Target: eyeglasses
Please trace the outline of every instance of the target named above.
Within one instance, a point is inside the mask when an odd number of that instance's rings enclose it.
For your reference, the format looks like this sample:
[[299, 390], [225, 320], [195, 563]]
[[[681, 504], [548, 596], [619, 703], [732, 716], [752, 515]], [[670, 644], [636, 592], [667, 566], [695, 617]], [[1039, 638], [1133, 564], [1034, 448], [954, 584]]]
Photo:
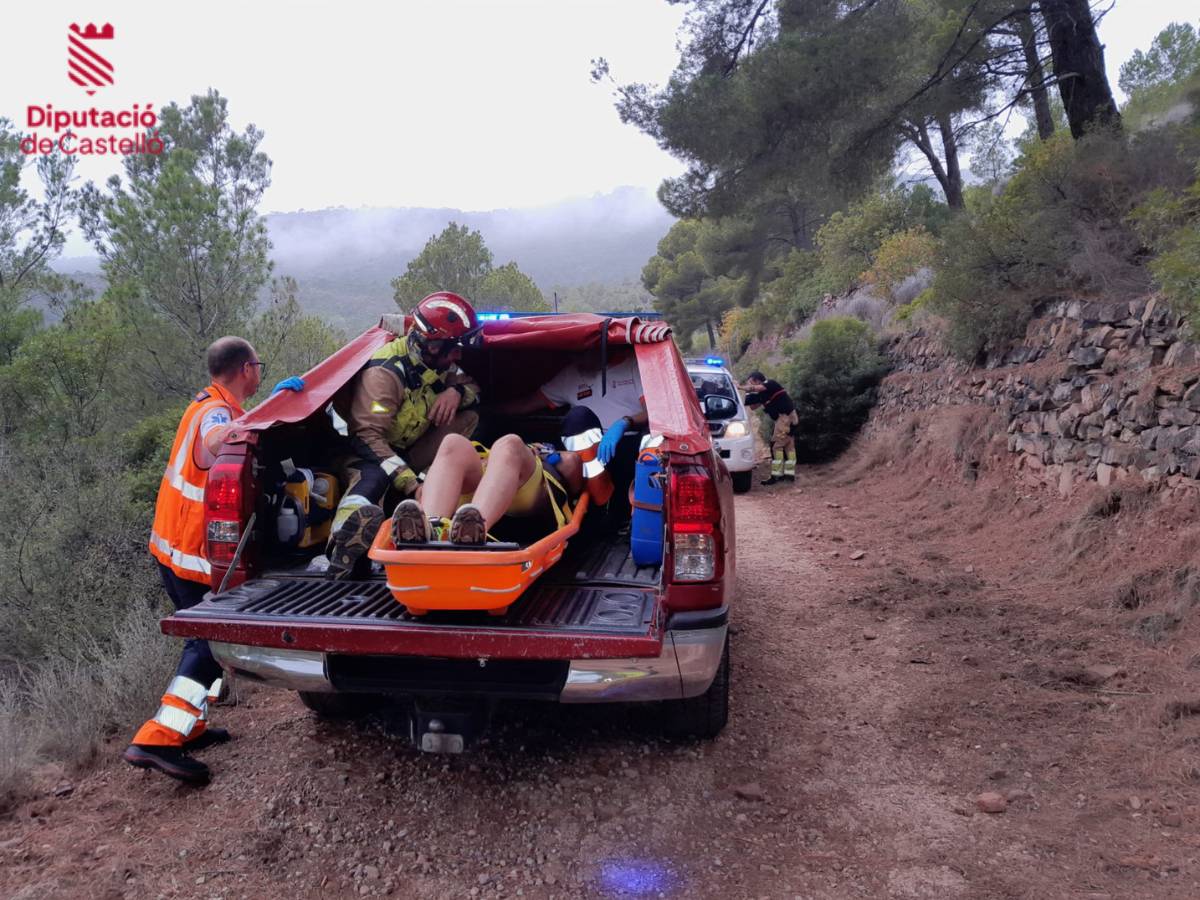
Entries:
[[250, 361], [245, 364], [259, 367], [259, 371], [260, 377], [265, 377], [266, 367], [266, 363], [259, 361]]

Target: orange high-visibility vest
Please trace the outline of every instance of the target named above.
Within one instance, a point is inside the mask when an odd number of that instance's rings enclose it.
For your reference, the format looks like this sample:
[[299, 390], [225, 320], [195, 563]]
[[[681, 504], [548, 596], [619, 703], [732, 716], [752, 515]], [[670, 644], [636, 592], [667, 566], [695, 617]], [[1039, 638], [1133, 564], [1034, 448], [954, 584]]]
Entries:
[[205, 543], [204, 522], [204, 492], [208, 471], [196, 464], [193, 452], [199, 436], [199, 426], [205, 415], [215, 407], [228, 407], [235, 419], [243, 413], [239, 404], [226, 389], [213, 384], [197, 395], [184, 413], [177, 431], [168, 463], [160, 485], [149, 547], [152, 555], [182, 578], [203, 583], [210, 582], [211, 566], [204, 557]]

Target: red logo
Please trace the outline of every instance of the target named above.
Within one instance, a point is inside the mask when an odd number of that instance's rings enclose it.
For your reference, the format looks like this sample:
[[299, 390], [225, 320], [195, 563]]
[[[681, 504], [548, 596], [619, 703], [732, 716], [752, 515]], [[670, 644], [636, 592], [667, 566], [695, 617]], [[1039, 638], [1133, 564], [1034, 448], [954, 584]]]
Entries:
[[96, 49], [96, 42], [113, 40], [114, 34], [113, 25], [107, 23], [100, 27], [90, 23], [82, 28], [73, 22], [68, 29], [68, 75], [71, 81], [84, 88], [89, 96], [95, 95], [96, 89], [114, 84], [112, 63]]

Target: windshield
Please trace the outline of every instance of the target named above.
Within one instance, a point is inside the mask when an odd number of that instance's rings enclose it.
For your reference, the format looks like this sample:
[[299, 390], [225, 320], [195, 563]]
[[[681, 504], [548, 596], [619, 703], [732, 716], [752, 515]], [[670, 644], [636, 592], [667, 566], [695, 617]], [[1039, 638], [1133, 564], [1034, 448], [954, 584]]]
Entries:
[[727, 398], [736, 402], [737, 398], [732, 380], [729, 375], [719, 372], [712, 373], [689, 373], [690, 379], [699, 399], [703, 402], [704, 398], [710, 396], [715, 396]]

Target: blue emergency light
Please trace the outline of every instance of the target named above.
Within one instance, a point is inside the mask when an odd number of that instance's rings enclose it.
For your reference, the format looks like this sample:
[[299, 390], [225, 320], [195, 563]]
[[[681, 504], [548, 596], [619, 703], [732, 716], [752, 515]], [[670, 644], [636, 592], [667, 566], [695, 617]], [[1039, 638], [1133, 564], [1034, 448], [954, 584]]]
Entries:
[[710, 356], [705, 359], [705, 365], [716, 367], [720, 367], [724, 366], [724, 361], [721, 357]]
[[479, 321], [488, 321], [507, 320], [511, 318], [510, 314], [506, 312], [480, 312], [476, 314]]

